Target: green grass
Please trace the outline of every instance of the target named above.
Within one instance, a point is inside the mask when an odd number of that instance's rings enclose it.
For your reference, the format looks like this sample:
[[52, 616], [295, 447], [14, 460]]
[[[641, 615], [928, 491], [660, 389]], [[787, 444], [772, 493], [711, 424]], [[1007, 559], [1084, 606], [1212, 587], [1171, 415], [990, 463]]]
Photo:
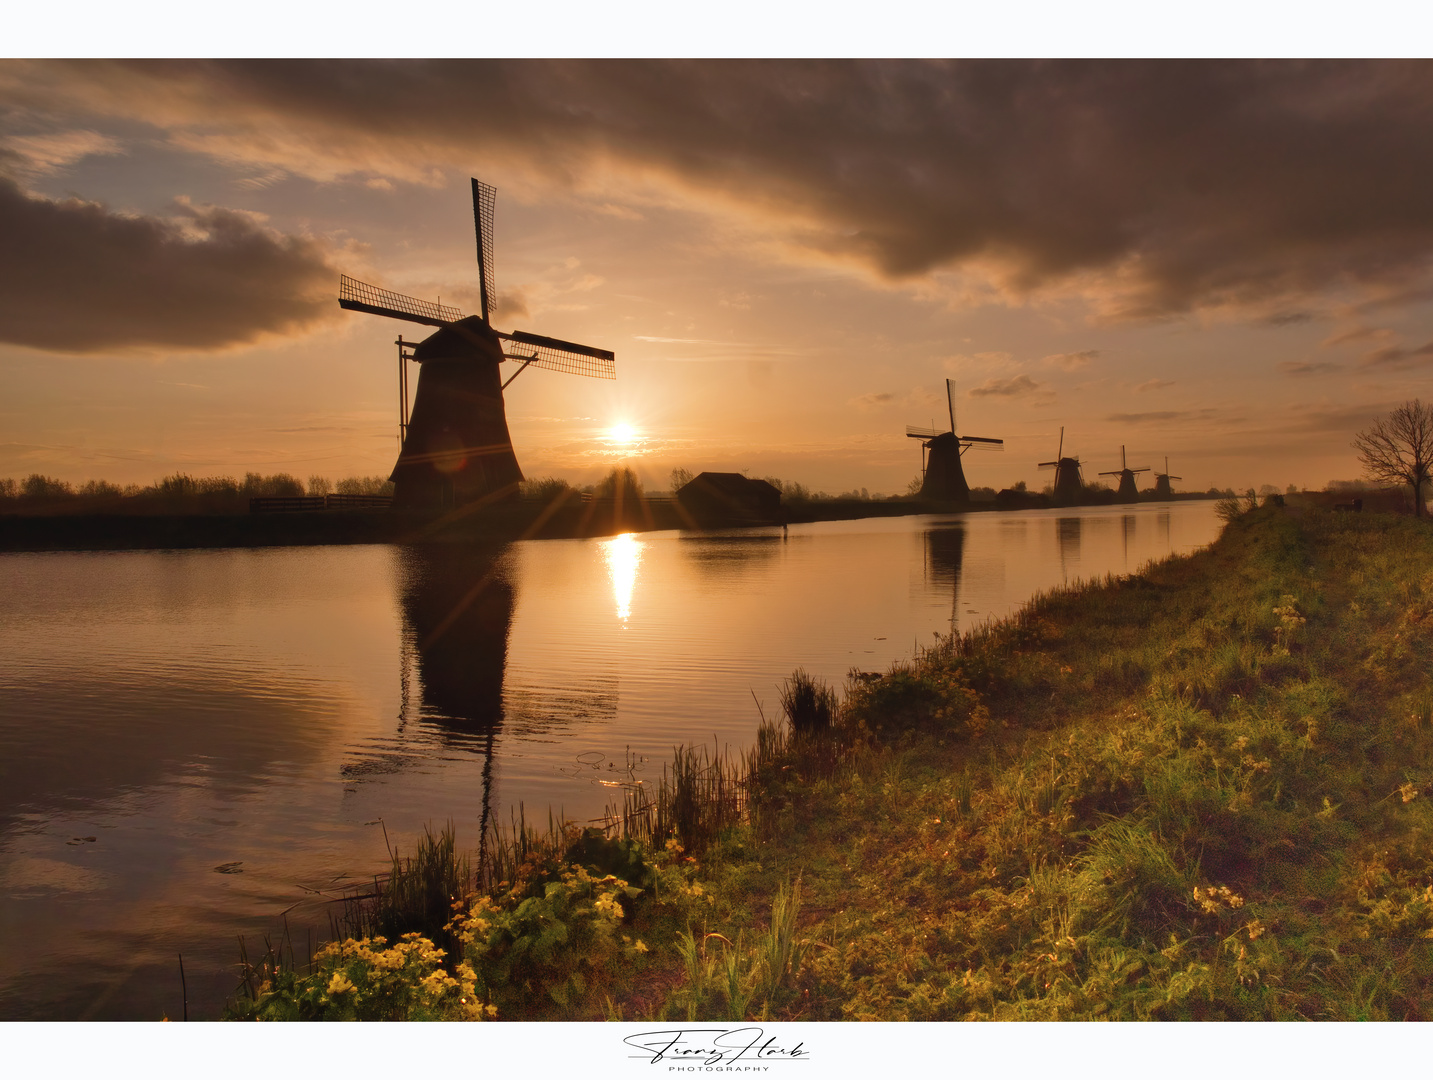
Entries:
[[[1236, 507], [1213, 547], [1127, 577], [1042, 595], [1009, 621], [943, 640], [879, 677], [854, 673], [841, 698], [793, 675], [806, 698], [830, 702], [829, 723], [766, 725], [743, 760], [681, 749], [658, 793], [614, 816], [611, 834], [549, 843], [468, 907], [496, 927], [493, 949], [542, 947], [556, 919], [576, 945], [515, 981], [491, 962], [473, 981], [501, 1018], [628, 1019], [1426, 1019], [1433, 1004], [1433, 531], [1411, 518]], [[617, 922], [596, 920], [601, 894], [621, 905]]]

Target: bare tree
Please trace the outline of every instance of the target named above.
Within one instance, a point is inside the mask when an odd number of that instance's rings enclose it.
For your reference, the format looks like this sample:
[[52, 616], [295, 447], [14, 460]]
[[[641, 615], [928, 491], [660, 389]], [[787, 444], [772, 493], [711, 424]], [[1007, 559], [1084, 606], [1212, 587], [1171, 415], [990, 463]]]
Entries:
[[1407, 484], [1412, 488], [1415, 514], [1421, 517], [1424, 512], [1424, 486], [1430, 483], [1430, 470], [1433, 466], [1433, 407], [1425, 407], [1418, 398], [1395, 409], [1389, 415], [1355, 437], [1353, 444], [1367, 476], [1377, 482], [1392, 484]]

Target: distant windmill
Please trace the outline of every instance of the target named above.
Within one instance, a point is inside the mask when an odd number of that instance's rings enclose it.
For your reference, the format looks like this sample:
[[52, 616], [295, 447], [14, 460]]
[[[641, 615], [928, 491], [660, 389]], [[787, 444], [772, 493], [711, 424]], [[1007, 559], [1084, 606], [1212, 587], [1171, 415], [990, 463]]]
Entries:
[[1136, 503], [1139, 499], [1139, 488], [1135, 486], [1135, 473], [1148, 473], [1149, 468], [1131, 468], [1125, 460], [1125, 448], [1122, 444], [1119, 448], [1119, 467], [1109, 473], [1101, 473], [1101, 476], [1119, 476], [1119, 489], [1114, 496], [1122, 503]]
[[1149, 468], [1132, 469], [1128, 468], [1125, 458], [1125, 448], [1123, 444], [1121, 448], [1122, 466], [1121, 470], [1101, 472], [1101, 476], [1120, 476], [1117, 494], [1117, 499], [1124, 502], [1134, 502], [1138, 500], [1138, 491], [1134, 478], [1137, 473], [1149, 471]]
[[1057, 505], [1072, 505], [1080, 502], [1082, 491], [1082, 483], [1080, 473], [1080, 463], [1078, 457], [1063, 457], [1063, 425], [1060, 430], [1060, 440], [1056, 460], [1038, 464], [1039, 468], [1055, 467], [1054, 500]]
[[1168, 460], [1166, 456], [1165, 460], [1166, 472], [1155, 475], [1156, 482], [1155, 497], [1163, 499], [1172, 497], [1173, 493], [1170, 483], [1171, 480], [1182, 480], [1182, 477], [1172, 476], [1168, 473]]
[[919, 494], [921, 498], [944, 501], [965, 502], [969, 500], [970, 491], [963, 472], [961, 457], [972, 446], [978, 446], [982, 449], [999, 450], [1003, 447], [1003, 439], [957, 435], [952, 381], [947, 378], [946, 383], [950, 423], [950, 431], [908, 426], [906, 430], [907, 437], [922, 439], [923, 481]]
[[[472, 179], [482, 314], [464, 317], [458, 309], [398, 294], [341, 275], [339, 303], [341, 307], [437, 327], [437, 331], [417, 344], [399, 339], [400, 453], [392, 473], [395, 506], [442, 508], [513, 494], [523, 477], [514, 454], [505, 414], [503, 390], [529, 366], [606, 379], [615, 378], [615, 357], [613, 352], [524, 332], [504, 333], [493, 329], [488, 318], [496, 306], [492, 232], [496, 189]], [[410, 419], [408, 412], [406, 359], [422, 364]], [[505, 382], [500, 379], [500, 365], [506, 358], [521, 365]]]

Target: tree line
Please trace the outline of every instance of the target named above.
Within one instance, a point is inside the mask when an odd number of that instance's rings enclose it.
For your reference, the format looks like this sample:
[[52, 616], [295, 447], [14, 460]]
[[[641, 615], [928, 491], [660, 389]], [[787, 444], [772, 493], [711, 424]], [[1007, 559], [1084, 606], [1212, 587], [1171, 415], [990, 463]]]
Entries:
[[78, 486], [37, 472], [20, 479], [0, 477], [0, 501], [21, 505], [87, 502], [115, 506], [131, 503], [191, 504], [245, 504], [248, 498], [340, 494], [363, 495], [386, 495], [392, 493], [393, 484], [381, 476], [353, 476], [334, 481], [318, 475], [310, 476], [306, 483], [292, 474], [247, 472], [242, 479], [232, 476], [197, 477], [177, 472], [148, 485], [133, 484], [121, 485], [94, 479]]

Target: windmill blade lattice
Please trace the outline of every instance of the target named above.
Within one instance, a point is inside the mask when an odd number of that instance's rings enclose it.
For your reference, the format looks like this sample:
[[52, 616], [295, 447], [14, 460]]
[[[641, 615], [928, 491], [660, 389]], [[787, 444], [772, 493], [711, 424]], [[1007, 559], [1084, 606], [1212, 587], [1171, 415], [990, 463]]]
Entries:
[[437, 327], [446, 326], [463, 318], [462, 312], [458, 309], [396, 293], [341, 275], [339, 303], [344, 309], [358, 310]]
[[615, 379], [615, 354], [612, 352], [519, 331], [511, 334], [500, 334], [506, 341], [503, 354], [509, 359], [520, 360], [531, 366], [596, 378]]
[[[506, 333], [495, 329], [490, 320], [497, 307], [493, 232], [496, 189], [472, 178], [481, 314], [465, 317], [461, 310], [390, 291], [341, 275], [339, 306], [439, 328], [421, 342], [406, 342], [399, 336], [399, 457], [393, 468], [394, 505], [431, 511], [515, 496], [523, 476], [512, 447], [503, 394], [515, 377], [530, 366], [597, 378], [615, 379], [615, 355], [610, 351], [521, 331]], [[422, 364], [416, 397], [409, 414], [407, 362]], [[504, 382], [499, 371], [503, 360], [517, 361], [517, 370]]]
[[490, 322], [490, 317], [497, 308], [493, 248], [493, 235], [496, 189], [472, 177], [475, 226], [477, 237], [477, 254], [480, 271], [481, 315], [484, 322]]
[[907, 425], [905, 434], [909, 437], [913, 437], [929, 439], [946, 433], [932, 426], [923, 426]]

